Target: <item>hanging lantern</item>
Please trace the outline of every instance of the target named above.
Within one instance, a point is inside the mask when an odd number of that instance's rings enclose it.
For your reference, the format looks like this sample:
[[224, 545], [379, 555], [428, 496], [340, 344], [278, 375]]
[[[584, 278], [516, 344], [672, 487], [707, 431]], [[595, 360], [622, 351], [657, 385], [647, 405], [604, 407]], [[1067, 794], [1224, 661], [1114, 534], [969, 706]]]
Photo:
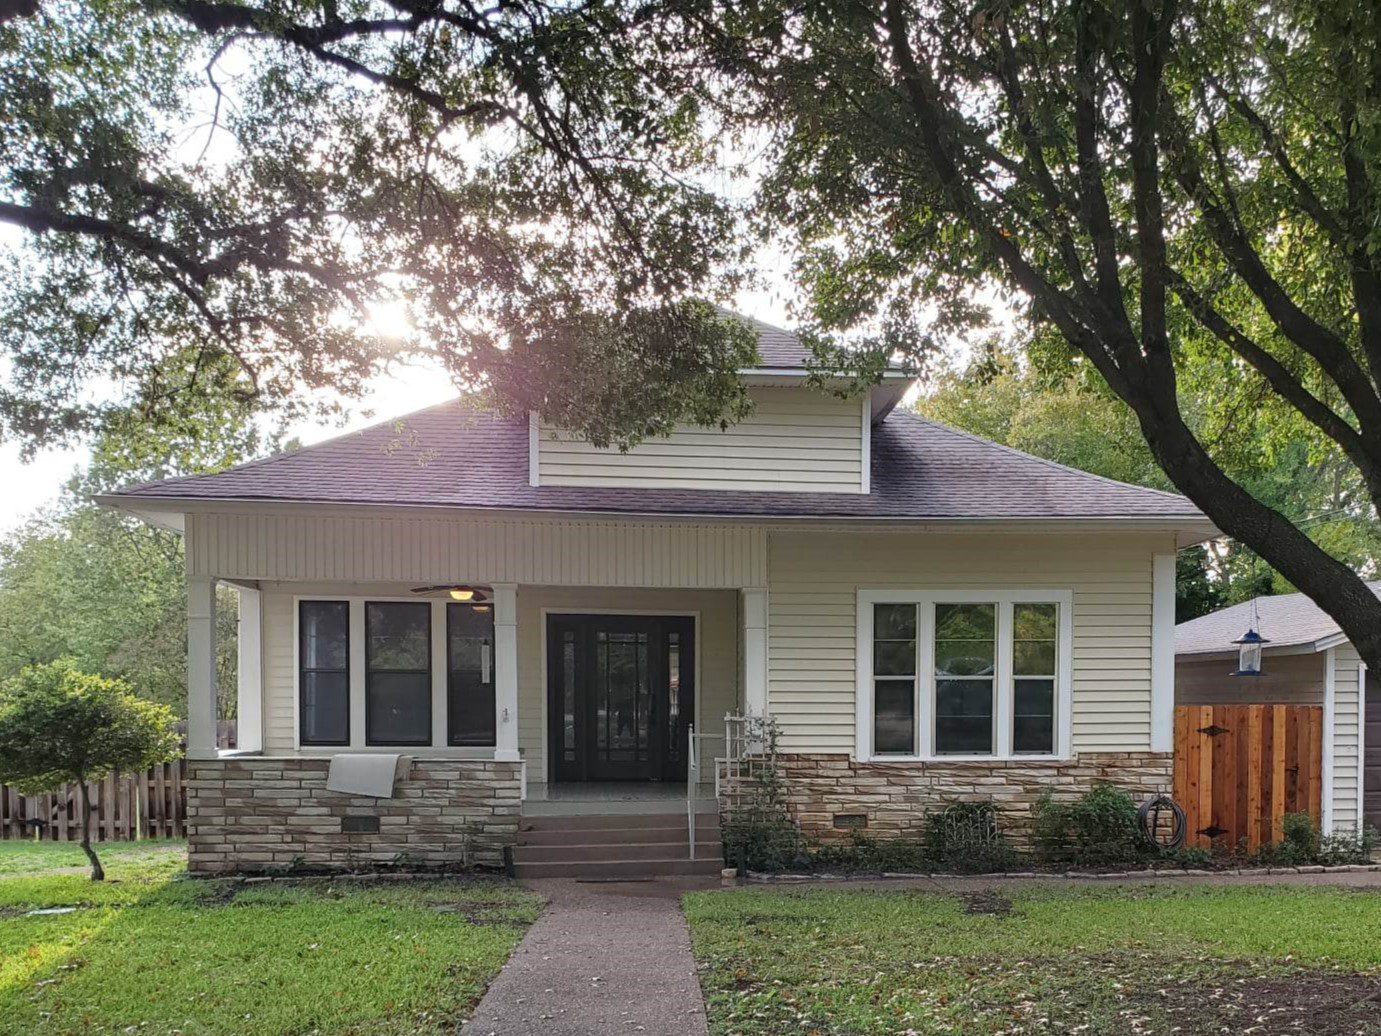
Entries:
[[1261, 676], [1262, 646], [1270, 642], [1261, 636], [1253, 627], [1240, 638], [1232, 643], [1238, 646], [1239, 658], [1238, 667], [1230, 676]]

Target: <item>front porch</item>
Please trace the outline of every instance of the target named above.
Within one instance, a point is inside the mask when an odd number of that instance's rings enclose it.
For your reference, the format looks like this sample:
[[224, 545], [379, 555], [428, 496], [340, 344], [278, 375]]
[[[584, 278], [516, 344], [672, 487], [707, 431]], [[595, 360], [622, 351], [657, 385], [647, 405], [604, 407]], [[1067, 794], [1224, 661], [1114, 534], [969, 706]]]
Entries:
[[[595, 831], [606, 817], [607, 837], [576, 842], [571, 862], [622, 862], [628, 835], [633, 859], [699, 860], [702, 872], [719, 859], [713, 757], [721, 752], [725, 716], [766, 700], [766, 591], [759, 589], [562, 587], [494, 583], [441, 585], [337, 584], [228, 580], [240, 592], [239, 748], [217, 752], [212, 608], [216, 579], [192, 576], [189, 580], [189, 837], [193, 869], [204, 872], [401, 865], [504, 865], [506, 849], [523, 845], [529, 826]], [[328, 789], [332, 759], [379, 752], [400, 756], [393, 796], [374, 799]], [[657, 843], [640, 843], [637, 827], [656, 828]], [[697, 817], [699, 852], [692, 852], [688, 818]]]

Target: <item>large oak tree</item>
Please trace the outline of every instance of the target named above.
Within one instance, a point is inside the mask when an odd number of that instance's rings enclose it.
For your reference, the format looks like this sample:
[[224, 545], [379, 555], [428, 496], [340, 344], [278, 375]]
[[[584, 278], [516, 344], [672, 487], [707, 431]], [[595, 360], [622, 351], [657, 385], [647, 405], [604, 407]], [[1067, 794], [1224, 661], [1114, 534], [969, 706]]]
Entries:
[[822, 331], [903, 324], [924, 310], [940, 333], [980, 323], [975, 288], [1004, 292], [1036, 331], [1057, 334], [1129, 406], [1160, 467], [1221, 529], [1250, 547], [1334, 617], [1372, 667], [1381, 666], [1381, 604], [1359, 576], [1230, 477], [1190, 426], [1177, 393], [1177, 367], [1188, 355], [1217, 357], [1227, 387], [1248, 378], [1260, 385], [1263, 406], [1278, 407], [1356, 470], [1374, 515], [1381, 491], [1381, 7], [1358, 0], [819, 0], [803, 4], [688, 1], [682, 9], [702, 52], [713, 57], [723, 111], [733, 123], [768, 135], [760, 213], [764, 226], [795, 246], [798, 271]]

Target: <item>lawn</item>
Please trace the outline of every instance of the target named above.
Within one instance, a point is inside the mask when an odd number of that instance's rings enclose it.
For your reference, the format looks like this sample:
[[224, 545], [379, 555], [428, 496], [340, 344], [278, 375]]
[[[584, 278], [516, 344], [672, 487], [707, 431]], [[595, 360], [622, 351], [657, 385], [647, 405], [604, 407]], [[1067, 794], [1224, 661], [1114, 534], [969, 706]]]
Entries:
[[713, 1033], [752, 1036], [775, 1034], [1014, 1033], [1045, 1032], [1094, 1034], [1244, 1032], [1381, 1033], [1381, 891], [1275, 886], [1060, 886], [1023, 884], [963, 895], [943, 891], [797, 890], [749, 889], [691, 894], [684, 901]]
[[[181, 845], [104, 846], [103, 858], [111, 880], [99, 885], [65, 869], [82, 861], [62, 846], [0, 843], [0, 1034], [118, 1033], [163, 1034], [383, 1034], [450, 1031], [465, 1017], [538, 912], [541, 903], [534, 896], [503, 880], [482, 878], [408, 882], [315, 882], [247, 884], [229, 880], [178, 880], [186, 859]], [[70, 907], [68, 913], [30, 914], [37, 908]]]

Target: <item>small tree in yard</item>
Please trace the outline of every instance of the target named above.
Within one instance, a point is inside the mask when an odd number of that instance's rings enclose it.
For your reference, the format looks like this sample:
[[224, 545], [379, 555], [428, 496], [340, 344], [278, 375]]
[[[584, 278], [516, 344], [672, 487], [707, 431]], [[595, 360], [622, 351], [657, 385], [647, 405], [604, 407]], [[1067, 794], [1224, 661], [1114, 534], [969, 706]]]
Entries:
[[93, 881], [104, 880], [104, 870], [91, 844], [91, 802], [88, 784], [117, 771], [134, 772], [173, 758], [180, 752], [180, 739], [173, 727], [174, 716], [168, 707], [136, 697], [127, 682], [79, 671], [70, 659], [25, 668], [0, 689], [0, 783], [10, 784], [25, 794], [41, 794], [75, 781], [81, 790], [82, 848], [91, 864]]

